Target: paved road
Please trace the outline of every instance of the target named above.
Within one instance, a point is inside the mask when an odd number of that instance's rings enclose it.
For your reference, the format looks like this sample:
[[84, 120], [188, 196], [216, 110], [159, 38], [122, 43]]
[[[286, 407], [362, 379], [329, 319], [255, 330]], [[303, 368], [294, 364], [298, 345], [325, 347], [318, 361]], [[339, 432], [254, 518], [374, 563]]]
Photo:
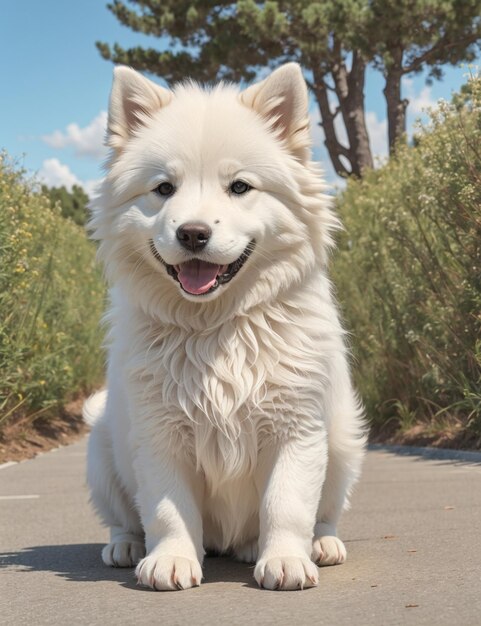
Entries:
[[11, 625], [142, 625], [146, 624], [235, 626], [244, 624], [389, 626], [394, 624], [481, 625], [481, 455], [470, 457], [469, 462], [401, 455], [380, 449], [369, 452], [361, 483], [356, 490], [351, 511], [345, 515], [341, 530], [349, 552], [347, 564], [322, 569], [319, 588], [296, 592], [272, 592], [258, 589], [252, 579], [252, 567], [217, 557], [205, 560], [205, 581], [202, 587], [183, 592], [158, 593], [136, 587], [132, 570], [105, 568], [100, 559], [100, 549], [107, 536], [89, 508], [84, 481], [85, 443], [85, 441], [0, 470], [0, 623]]

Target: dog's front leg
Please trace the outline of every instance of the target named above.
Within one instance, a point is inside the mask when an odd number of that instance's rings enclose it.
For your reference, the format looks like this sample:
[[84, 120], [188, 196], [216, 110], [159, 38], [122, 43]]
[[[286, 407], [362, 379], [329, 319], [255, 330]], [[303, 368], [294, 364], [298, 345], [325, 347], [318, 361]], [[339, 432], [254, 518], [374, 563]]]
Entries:
[[313, 531], [327, 460], [327, 446], [324, 432], [315, 432], [305, 436], [276, 443], [263, 450], [260, 456], [257, 476], [259, 493], [261, 497], [260, 512], [259, 557], [255, 569], [254, 575], [259, 585], [264, 588], [288, 590], [314, 586], [318, 584], [318, 569], [311, 560]]
[[203, 556], [201, 506], [203, 494], [203, 482], [193, 467], [186, 458], [175, 456], [164, 447], [153, 450], [153, 441], [150, 446], [142, 446], [142, 458], [136, 458], [136, 472], [139, 486], [138, 501], [145, 533], [147, 556], [140, 561], [136, 569], [136, 574], [139, 583], [157, 590], [178, 590], [200, 585], [202, 575], [201, 565]]

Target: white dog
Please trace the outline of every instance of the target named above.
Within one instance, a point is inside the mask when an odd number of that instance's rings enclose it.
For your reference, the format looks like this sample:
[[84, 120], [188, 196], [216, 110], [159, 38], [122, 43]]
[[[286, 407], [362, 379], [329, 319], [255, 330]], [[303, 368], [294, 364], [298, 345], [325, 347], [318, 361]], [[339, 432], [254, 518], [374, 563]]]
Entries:
[[184, 589], [201, 584], [203, 551], [229, 552], [242, 561], [256, 562], [254, 575], [260, 586], [271, 589], [298, 589], [318, 584], [318, 565], [342, 564], [347, 554], [336, 534], [337, 523], [360, 469], [365, 443], [364, 422], [350, 379], [343, 336], [326, 271], [332, 232], [339, 224], [331, 210], [318, 169], [311, 163], [307, 89], [298, 65], [288, 63], [265, 79], [241, 92], [231, 84], [205, 89], [189, 82], [167, 91], [127, 67], [116, 67], [109, 112], [108, 143], [112, 150], [106, 179], [93, 207], [92, 229], [110, 282], [108, 388], [87, 401], [84, 417], [94, 426], [89, 440], [88, 477], [93, 503], [112, 535], [101, 556], [107, 565], [134, 566], [140, 583], [158, 590]]

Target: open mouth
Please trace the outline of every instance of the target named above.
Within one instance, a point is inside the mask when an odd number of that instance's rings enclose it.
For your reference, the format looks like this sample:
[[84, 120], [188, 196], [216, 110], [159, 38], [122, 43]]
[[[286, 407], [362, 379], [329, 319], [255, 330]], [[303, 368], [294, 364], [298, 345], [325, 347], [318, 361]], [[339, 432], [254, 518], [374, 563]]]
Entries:
[[156, 249], [153, 240], [149, 240], [150, 248], [154, 257], [165, 266], [168, 273], [173, 279], [180, 283], [183, 290], [192, 295], [202, 295], [211, 293], [217, 289], [220, 285], [228, 283], [241, 269], [251, 254], [255, 246], [255, 241], [253, 240], [247, 245], [244, 251], [237, 260], [227, 265], [220, 265], [195, 258], [177, 265], [170, 265], [165, 262]]

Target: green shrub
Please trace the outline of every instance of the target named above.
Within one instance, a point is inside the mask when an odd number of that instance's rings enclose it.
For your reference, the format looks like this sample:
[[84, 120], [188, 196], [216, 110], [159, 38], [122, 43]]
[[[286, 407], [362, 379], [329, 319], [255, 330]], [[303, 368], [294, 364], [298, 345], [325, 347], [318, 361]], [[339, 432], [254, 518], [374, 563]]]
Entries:
[[470, 80], [467, 98], [457, 98], [450, 104], [443, 102], [431, 116], [431, 124], [419, 130], [414, 147], [400, 146], [396, 157], [379, 170], [370, 172], [362, 181], [350, 181], [338, 200], [338, 208], [346, 228], [334, 266], [335, 281], [352, 337], [360, 389], [374, 423], [378, 425], [395, 416], [401, 426], [410, 426], [420, 421], [430, 421], [434, 426], [448, 416], [461, 422], [475, 436], [481, 435], [481, 79]]
[[49, 198], [35, 189], [12, 164], [4, 153], [0, 158], [0, 428], [11, 417], [19, 414], [32, 417], [48, 412], [48, 408], [63, 402], [76, 393], [88, 390], [101, 379], [103, 356], [100, 348], [102, 337], [99, 328], [99, 318], [103, 307], [104, 293], [101, 278], [95, 264], [95, 249], [82, 228], [62, 217], [59, 206], [53, 207]]
[[64, 218], [70, 219], [78, 225], [83, 226], [87, 223], [88, 213], [87, 207], [89, 199], [83, 188], [77, 185], [73, 185], [72, 190], [69, 192], [65, 186], [59, 187], [49, 187], [42, 185], [41, 190], [43, 195], [47, 196], [51, 201], [53, 207], [59, 206], [61, 214]]

